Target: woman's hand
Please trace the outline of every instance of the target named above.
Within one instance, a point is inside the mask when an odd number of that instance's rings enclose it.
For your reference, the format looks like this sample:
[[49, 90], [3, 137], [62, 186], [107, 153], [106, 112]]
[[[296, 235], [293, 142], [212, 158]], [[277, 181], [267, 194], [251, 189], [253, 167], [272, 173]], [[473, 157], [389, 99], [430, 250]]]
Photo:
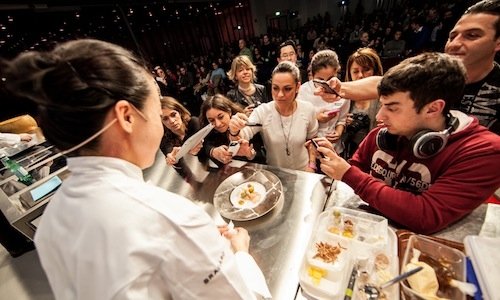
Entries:
[[245, 156], [248, 160], [252, 160], [255, 156], [255, 151], [253, 147], [253, 145], [249, 144], [249, 141], [242, 139], [239, 140], [240, 146], [240, 147], [236, 155], [239, 156]]
[[340, 138], [341, 135], [337, 132], [336, 131], [332, 131], [332, 132], [326, 134], [326, 138], [332, 143], [333, 143], [337, 142]]
[[[240, 227], [236, 227], [235, 226], [234, 231], [227, 230], [223, 231], [222, 235], [227, 238], [230, 242], [233, 250], [235, 252], [241, 251], [248, 252], [250, 240], [250, 237], [248, 233], [244, 228]], [[218, 230], [221, 231], [221, 229]]]
[[328, 113], [329, 110], [325, 109], [322, 110], [322, 111], [317, 114], [317, 119], [319, 123], [325, 123], [329, 121], [335, 117], [336, 117], [338, 113]]
[[211, 152], [211, 154], [212, 158], [213, 158], [223, 163], [223, 164], [227, 164], [231, 162], [232, 160], [232, 156], [231, 152], [228, 151], [228, 146], [224, 145], [221, 145], [221, 146], [213, 148]]
[[203, 140], [199, 143], [188, 152], [192, 155], [197, 155], [202, 148], [203, 146]]
[[22, 141], [28, 142], [32, 140], [32, 136], [30, 134], [26, 133], [23, 133], [19, 134], [21, 142]]
[[255, 108], [255, 104], [252, 104], [248, 105], [248, 106], [244, 108], [244, 112], [246, 116], [250, 116], [250, 115], [253, 111]]
[[172, 151], [171, 152], [167, 154], [166, 159], [167, 164], [171, 166], [175, 164], [176, 164], [176, 156], [180, 149], [180, 147], [173, 147]]
[[230, 121], [229, 124], [229, 128], [230, 134], [235, 135], [243, 128], [245, 127], [248, 119], [247, 115], [243, 113], [236, 113], [236, 114], [232, 116]]

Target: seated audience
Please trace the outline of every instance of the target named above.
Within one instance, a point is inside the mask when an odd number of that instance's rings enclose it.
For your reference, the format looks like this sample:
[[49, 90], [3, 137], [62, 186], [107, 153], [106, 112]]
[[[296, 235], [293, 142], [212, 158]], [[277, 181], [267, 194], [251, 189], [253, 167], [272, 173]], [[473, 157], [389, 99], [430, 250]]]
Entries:
[[397, 29], [394, 33], [393, 39], [388, 41], [384, 44], [383, 51], [383, 56], [388, 57], [399, 57], [403, 56], [405, 52], [405, 48], [406, 44], [405, 40], [401, 39], [402, 35], [402, 31]]

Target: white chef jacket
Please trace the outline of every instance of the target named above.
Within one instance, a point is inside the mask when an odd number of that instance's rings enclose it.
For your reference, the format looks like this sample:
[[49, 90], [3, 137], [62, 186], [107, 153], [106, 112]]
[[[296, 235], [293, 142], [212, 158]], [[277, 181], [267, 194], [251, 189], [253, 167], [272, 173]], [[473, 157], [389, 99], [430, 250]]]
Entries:
[[8, 146], [16, 144], [21, 142], [21, 138], [19, 134], [5, 133], [0, 133], [0, 147]]
[[105, 157], [79, 157], [68, 159], [68, 167], [71, 173], [49, 203], [43, 215], [35, 236], [35, 243], [44, 269], [57, 299], [222, 299], [255, 299], [255, 295], [247, 286], [237, 267], [242, 257], [248, 261], [249, 254], [233, 254], [226, 239], [220, 235], [214, 223], [202, 209], [185, 198], [144, 182], [141, 170], [136, 166], [121, 159]]

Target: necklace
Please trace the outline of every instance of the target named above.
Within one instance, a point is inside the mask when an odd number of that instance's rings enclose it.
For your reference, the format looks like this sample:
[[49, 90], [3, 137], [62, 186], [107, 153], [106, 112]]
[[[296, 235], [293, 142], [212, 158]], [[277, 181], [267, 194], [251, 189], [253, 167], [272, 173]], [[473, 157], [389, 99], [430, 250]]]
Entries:
[[293, 121], [294, 113], [292, 109], [292, 113], [290, 123], [290, 125], [288, 129], [288, 133], [285, 133], [285, 127], [283, 121], [283, 119], [281, 113], [277, 109], [280, 118], [280, 122], [285, 142], [285, 149], [287, 156], [290, 156], [291, 154], [289, 147], [289, 142], [291, 131], [293, 125]]

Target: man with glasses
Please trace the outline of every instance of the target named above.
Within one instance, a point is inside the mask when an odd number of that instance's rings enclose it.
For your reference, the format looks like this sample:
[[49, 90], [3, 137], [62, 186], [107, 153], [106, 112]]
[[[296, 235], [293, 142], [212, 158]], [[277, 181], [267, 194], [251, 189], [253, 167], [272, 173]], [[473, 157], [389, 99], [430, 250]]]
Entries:
[[295, 64], [299, 67], [301, 79], [301, 83], [303, 83], [307, 82], [308, 78], [307, 74], [307, 70], [305, 69], [301, 66], [297, 65], [297, 54], [296, 47], [295, 43], [291, 40], [287, 40], [279, 45], [278, 57], [277, 59], [278, 63], [282, 62], [283, 61], [289, 61]]

